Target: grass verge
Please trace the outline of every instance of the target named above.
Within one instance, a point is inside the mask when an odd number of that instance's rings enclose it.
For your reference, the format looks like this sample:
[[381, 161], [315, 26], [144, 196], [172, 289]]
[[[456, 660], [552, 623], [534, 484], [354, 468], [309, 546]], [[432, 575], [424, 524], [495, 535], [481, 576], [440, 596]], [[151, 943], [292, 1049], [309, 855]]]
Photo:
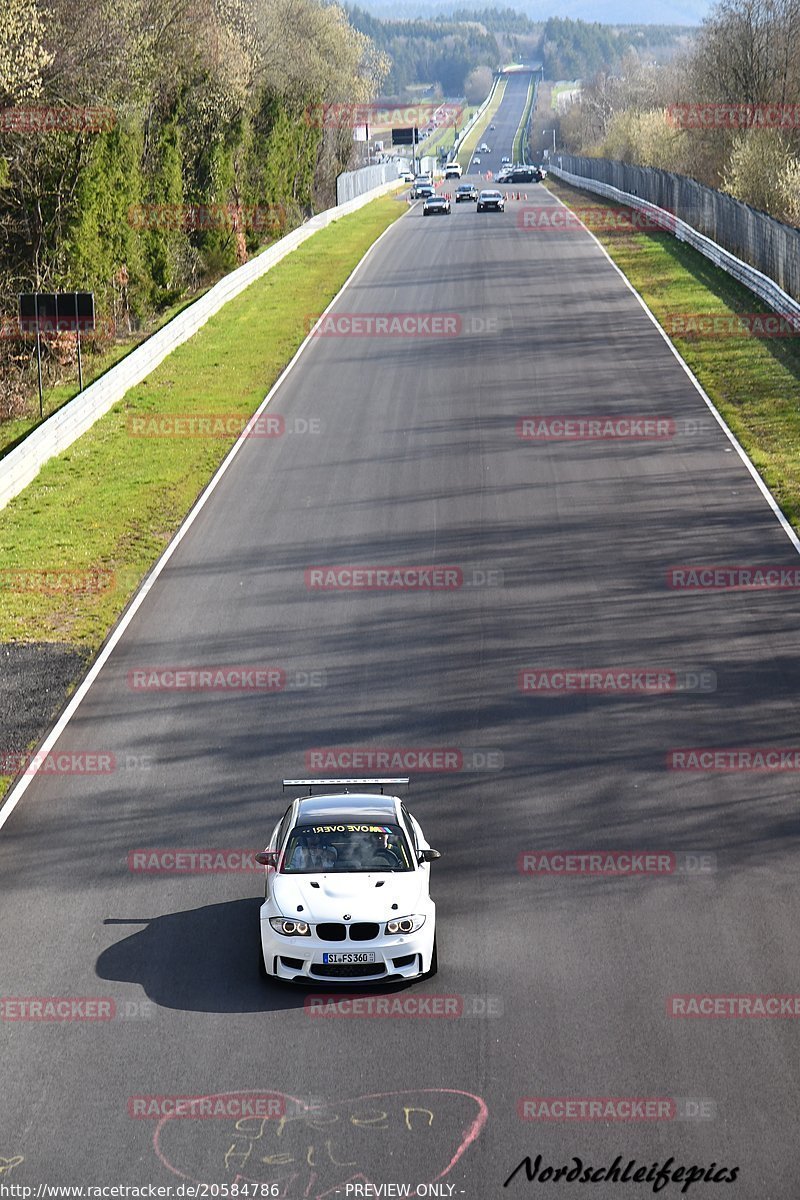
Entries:
[[[225, 437], [131, 437], [129, 419], [164, 414], [224, 415], [247, 420], [306, 336], [308, 315], [322, 312], [379, 234], [407, 209], [393, 196], [381, 198], [319, 232], [223, 308], [65, 452], [50, 461], [31, 484], [0, 513], [0, 641], [68, 641], [92, 650], [97, 649], [143, 576], [161, 552], [235, 440], [234, 432]], [[71, 589], [69, 572], [98, 574], [104, 580], [113, 575], [113, 585]], [[36, 571], [48, 573], [38, 591]]]
[[[759, 322], [746, 320], [751, 313], [775, 316], [756, 296], [696, 251], [667, 233], [635, 231], [631, 228], [603, 229], [611, 221], [601, 215], [604, 210], [618, 214], [623, 206], [590, 192], [582, 191], [549, 177], [546, 186], [571, 209], [591, 209], [596, 216], [593, 231], [656, 317], [745, 450], [792, 527], [800, 534], [800, 336], [761, 336], [751, 331]], [[711, 333], [698, 332], [706, 326]]]
[[[0, 642], [61, 642], [95, 653], [148, 570], [158, 558], [235, 440], [233, 430], [224, 437], [134, 437], [129, 431], [131, 418], [173, 414], [222, 415], [247, 420], [306, 336], [309, 315], [322, 312], [377, 237], [407, 209], [393, 194], [375, 201], [316, 234], [227, 305], [65, 452], [50, 461], [20, 495], [0, 512]], [[0, 778], [0, 797], [11, 780]]]

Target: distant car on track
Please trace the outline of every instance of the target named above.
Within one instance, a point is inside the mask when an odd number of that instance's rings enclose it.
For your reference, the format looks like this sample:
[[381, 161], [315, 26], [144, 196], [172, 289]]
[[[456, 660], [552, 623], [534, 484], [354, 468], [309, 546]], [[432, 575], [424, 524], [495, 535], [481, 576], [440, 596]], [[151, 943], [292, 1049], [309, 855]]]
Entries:
[[469, 183], [459, 184], [455, 192], [455, 199], [456, 203], [463, 201], [476, 201], [478, 197], [478, 189], [473, 185]]
[[[384, 785], [409, 783], [407, 779], [287, 780], [285, 786], [335, 787], [335, 791], [294, 799], [273, 831], [266, 850], [255, 857], [266, 868], [265, 897], [260, 912], [259, 969], [262, 977], [307, 985], [315, 982], [382, 983], [431, 977], [437, 971], [436, 910], [430, 895], [430, 864], [441, 856], [430, 847], [419, 824], [397, 796], [382, 794]], [[357, 784], [369, 785], [373, 791], [352, 793], [345, 790]], [[373, 789], [381, 784], [381, 795]]]
[[478, 166], [481, 164], [481, 160], [479, 156], [475, 155], [472, 160], [474, 165]]
[[445, 179], [454, 178], [461, 178], [462, 172], [461, 165], [457, 162], [453, 161], [446, 164], [445, 166], [444, 175]]
[[505, 198], [501, 192], [495, 190], [483, 189], [478, 196], [477, 208], [477, 212], [487, 211], [491, 210], [498, 211], [504, 211], [505, 203]]
[[451, 211], [450, 200], [443, 196], [433, 194], [424, 199], [423, 208], [423, 215], [449, 215]]
[[411, 191], [411, 195], [412, 199], [426, 199], [434, 194], [434, 186], [430, 183], [415, 183]]

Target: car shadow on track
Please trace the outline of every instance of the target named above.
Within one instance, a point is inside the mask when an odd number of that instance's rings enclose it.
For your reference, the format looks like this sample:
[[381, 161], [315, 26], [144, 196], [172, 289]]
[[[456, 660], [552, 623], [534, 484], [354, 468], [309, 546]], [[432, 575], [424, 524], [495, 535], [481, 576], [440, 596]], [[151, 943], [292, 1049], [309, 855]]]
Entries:
[[[314, 989], [262, 980], [258, 972], [260, 898], [246, 898], [149, 918], [109, 918], [104, 924], [139, 928], [101, 953], [96, 966], [98, 976], [105, 980], [140, 984], [151, 1001], [165, 1008], [201, 1012], [267, 1012], [301, 1009], [307, 996], [354, 990], [352, 983], [346, 989], [327, 983]], [[404, 983], [381, 987], [382, 994], [400, 991], [414, 984]]]

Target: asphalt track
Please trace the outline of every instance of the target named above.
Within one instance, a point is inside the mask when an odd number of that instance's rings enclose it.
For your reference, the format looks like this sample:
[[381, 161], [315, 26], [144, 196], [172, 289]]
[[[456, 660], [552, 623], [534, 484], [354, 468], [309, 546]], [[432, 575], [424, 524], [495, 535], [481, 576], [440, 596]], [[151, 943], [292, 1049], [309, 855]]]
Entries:
[[[423, 219], [418, 204], [388, 232], [332, 310], [334, 314], [455, 314], [454, 336], [315, 337], [268, 408], [287, 422], [283, 437], [248, 439], [147, 597], [59, 741], [58, 751], [113, 753], [117, 769], [106, 775], [36, 777], [0, 834], [2, 996], [112, 998], [116, 1016], [102, 1021], [9, 1021], [1, 1021], [0, 1185], [164, 1185], [275, 1181], [284, 1197], [356, 1196], [352, 1183], [438, 1185], [440, 1195], [653, 1195], [653, 1183], [503, 1183], [527, 1153], [553, 1166], [665, 1163], [740, 1168], [734, 1184], [694, 1183], [688, 1195], [793, 1200], [800, 1189], [796, 1135], [798, 1022], [791, 1019], [674, 1019], [666, 1007], [671, 994], [795, 993], [800, 959], [796, 785], [792, 773], [678, 772], [665, 768], [671, 747], [796, 746], [797, 600], [791, 591], [688, 592], [667, 588], [667, 569], [689, 563], [798, 565], [795, 550], [729, 442], [643, 309], [587, 232], [521, 227], [519, 200], [497, 215], [460, 204], [449, 218]], [[279, 780], [309, 772], [308, 751], [321, 748], [448, 749], [453, 770], [414, 770], [409, 802], [442, 857], [433, 873], [441, 936], [437, 978], [392, 997], [455, 996], [461, 1016], [323, 1017], [309, 1015], [305, 993], [264, 986], [255, 970], [260, 878], [252, 873], [141, 873], [128, 865], [135, 848], [261, 848], [284, 807]], [[533, 666], [715, 672], [715, 690], [552, 695], [520, 692], [518, 672]], [[128, 673], [147, 667], [236, 665], [280, 666], [287, 685], [276, 692], [138, 691]], [[464, 583], [448, 590], [320, 591], [307, 587], [306, 569], [332, 564], [454, 566]], [[682, 867], [661, 876], [520, 874], [521, 851], [651, 850]], [[132, 1096], [280, 1095], [285, 1119], [135, 1119]], [[674, 432], [660, 440], [521, 440], [519, 418], [590, 415], [674, 420]], [[659, 1120], [521, 1121], [517, 1104], [526, 1097], [660, 1098]], [[557, 212], [556, 200], [534, 185], [527, 205]], [[658, 1193], [680, 1196], [682, 1181]]]
[[502, 156], [513, 157], [513, 141], [523, 115], [527, 99], [530, 77], [527, 72], [507, 75], [506, 87], [501, 104], [490, 123], [495, 125], [495, 131], [487, 126], [479, 141], [482, 145], [484, 141], [490, 148], [490, 154], [477, 152], [481, 162], [477, 167], [473, 160], [476, 147], [467, 168], [467, 174], [486, 174], [490, 172], [495, 175], [502, 168]]

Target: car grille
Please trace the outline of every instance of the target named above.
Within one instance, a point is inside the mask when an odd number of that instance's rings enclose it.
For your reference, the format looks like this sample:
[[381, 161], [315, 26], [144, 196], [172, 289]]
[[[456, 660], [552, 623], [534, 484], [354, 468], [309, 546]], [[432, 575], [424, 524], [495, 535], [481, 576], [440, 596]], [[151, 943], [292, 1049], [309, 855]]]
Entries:
[[380, 932], [380, 926], [376, 923], [361, 922], [352, 924], [349, 929], [350, 940], [355, 941], [366, 941], [374, 939], [378, 937]]
[[[316, 925], [315, 930], [316, 936], [321, 940], [331, 942], [339, 942], [347, 940], [348, 934], [348, 926], [342, 923], [322, 923]], [[380, 933], [380, 925], [372, 922], [356, 922], [349, 926], [349, 938], [353, 941], [365, 941], [372, 940], [378, 937]]]
[[310, 969], [312, 975], [334, 978], [362, 978], [379, 976], [385, 974], [386, 969], [385, 964], [313, 964]]
[[347, 930], [345, 925], [340, 923], [324, 923], [316, 925], [315, 930], [316, 936], [320, 939], [326, 941], [345, 941], [347, 934]]

